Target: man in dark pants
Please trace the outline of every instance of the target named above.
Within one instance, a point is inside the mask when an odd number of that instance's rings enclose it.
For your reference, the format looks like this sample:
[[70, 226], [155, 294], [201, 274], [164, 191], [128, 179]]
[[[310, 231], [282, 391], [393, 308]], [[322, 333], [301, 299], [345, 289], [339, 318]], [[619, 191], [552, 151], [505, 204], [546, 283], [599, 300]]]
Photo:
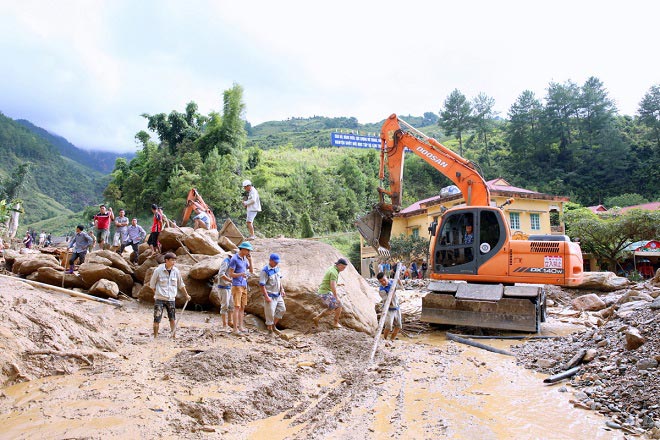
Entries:
[[84, 264], [85, 257], [88, 250], [94, 241], [92, 237], [86, 233], [84, 233], [84, 225], [78, 225], [76, 229], [76, 233], [70, 241], [68, 247], [69, 249], [73, 248], [73, 253], [69, 260], [69, 270], [66, 272], [70, 274], [74, 272], [74, 264], [77, 258], [80, 264]]

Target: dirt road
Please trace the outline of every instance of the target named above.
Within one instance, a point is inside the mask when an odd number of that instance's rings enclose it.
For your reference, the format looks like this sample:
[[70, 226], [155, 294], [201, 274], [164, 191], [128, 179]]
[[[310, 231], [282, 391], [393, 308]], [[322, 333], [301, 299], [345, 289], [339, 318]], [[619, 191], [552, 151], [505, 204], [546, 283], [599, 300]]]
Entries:
[[[367, 365], [372, 339], [365, 334], [325, 328], [286, 341], [254, 331], [247, 336], [234, 337], [219, 330], [218, 315], [185, 312], [176, 341], [166, 338], [166, 331], [155, 341], [150, 335], [152, 309], [134, 302], [121, 309], [61, 296], [54, 297], [29, 288], [1, 285], [0, 292], [6, 313], [0, 323], [2, 334], [12, 333], [13, 315], [35, 303], [16, 302], [15, 297], [43, 298], [43, 302], [56, 301], [61, 308], [90, 317], [102, 317], [98, 337], [110, 337], [116, 347], [88, 362], [73, 358], [56, 370], [65, 373], [7, 386], [0, 391], [0, 438], [267, 438], [271, 439], [298, 438], [429, 438], [502, 439], [509, 438], [602, 439], [621, 438], [619, 432], [607, 431], [603, 419], [596, 414], [573, 408], [568, 402], [571, 389], [543, 386], [541, 376], [515, 365], [514, 359], [446, 341], [442, 333], [431, 333], [416, 339], [403, 339], [381, 346], [374, 366]], [[44, 366], [60, 364], [61, 356], [35, 355]]]

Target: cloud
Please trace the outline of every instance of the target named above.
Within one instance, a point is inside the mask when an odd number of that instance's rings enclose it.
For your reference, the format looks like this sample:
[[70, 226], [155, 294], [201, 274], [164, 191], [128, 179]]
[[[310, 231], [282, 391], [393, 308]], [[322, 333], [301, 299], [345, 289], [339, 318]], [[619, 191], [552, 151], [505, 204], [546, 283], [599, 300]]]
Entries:
[[134, 133], [147, 127], [140, 114], [183, 110], [187, 101], [196, 101], [203, 113], [221, 109], [222, 92], [236, 82], [245, 87], [246, 117], [252, 124], [295, 116], [355, 116], [362, 122], [375, 122], [394, 112], [401, 114], [421, 114], [427, 111], [438, 112], [446, 96], [456, 87], [470, 98], [482, 92], [495, 98], [497, 110], [503, 115], [525, 88], [543, 97], [549, 82], [572, 80], [580, 84], [590, 76], [601, 78], [622, 113], [634, 114], [644, 93], [659, 80], [660, 62], [655, 54], [655, 23], [660, 3], [640, 0], [625, 8], [612, 1], [554, 2], [493, 1], [452, 2], [336, 1], [325, 4], [288, 0], [275, 2], [193, 1], [59, 1], [51, 4], [39, 1], [5, 2], [0, 20], [0, 50], [8, 61], [0, 72], [0, 111], [13, 118], [26, 118], [84, 148], [124, 151], [135, 148]]

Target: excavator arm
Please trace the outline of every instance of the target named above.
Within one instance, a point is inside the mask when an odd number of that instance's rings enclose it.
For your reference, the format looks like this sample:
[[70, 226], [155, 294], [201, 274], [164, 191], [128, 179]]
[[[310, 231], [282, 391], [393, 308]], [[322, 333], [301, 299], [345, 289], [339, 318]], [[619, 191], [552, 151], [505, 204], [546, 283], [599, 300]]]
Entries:
[[205, 211], [209, 217], [211, 221], [211, 229], [217, 229], [216, 219], [212, 211], [204, 201], [200, 194], [199, 194], [195, 188], [192, 188], [189, 192], [186, 199], [186, 205], [184, 209], [181, 222], [181, 226], [185, 226], [189, 220], [191, 215], [195, 208], [201, 209]]
[[[459, 188], [468, 206], [490, 206], [490, 193], [486, 182], [476, 169], [473, 163], [455, 153], [436, 140], [425, 135], [393, 114], [384, 123], [381, 130], [381, 156], [379, 177], [382, 183], [385, 179], [385, 167], [388, 171], [389, 189], [379, 188], [379, 202], [371, 213], [357, 220], [356, 225], [362, 236], [381, 254], [386, 255], [389, 251], [389, 242], [393, 215], [401, 209], [403, 173], [406, 148], [410, 150], [451, 180]], [[390, 197], [390, 203], [386, 203], [385, 196]]]

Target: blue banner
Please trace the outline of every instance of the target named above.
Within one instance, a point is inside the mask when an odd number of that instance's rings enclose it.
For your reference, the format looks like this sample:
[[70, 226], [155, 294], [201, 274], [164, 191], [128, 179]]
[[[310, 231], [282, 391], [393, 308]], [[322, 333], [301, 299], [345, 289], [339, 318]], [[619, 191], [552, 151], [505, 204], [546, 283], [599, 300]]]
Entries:
[[360, 135], [354, 134], [331, 132], [331, 145], [338, 147], [367, 148], [371, 148], [380, 149], [381, 145], [380, 137], [376, 136]]

